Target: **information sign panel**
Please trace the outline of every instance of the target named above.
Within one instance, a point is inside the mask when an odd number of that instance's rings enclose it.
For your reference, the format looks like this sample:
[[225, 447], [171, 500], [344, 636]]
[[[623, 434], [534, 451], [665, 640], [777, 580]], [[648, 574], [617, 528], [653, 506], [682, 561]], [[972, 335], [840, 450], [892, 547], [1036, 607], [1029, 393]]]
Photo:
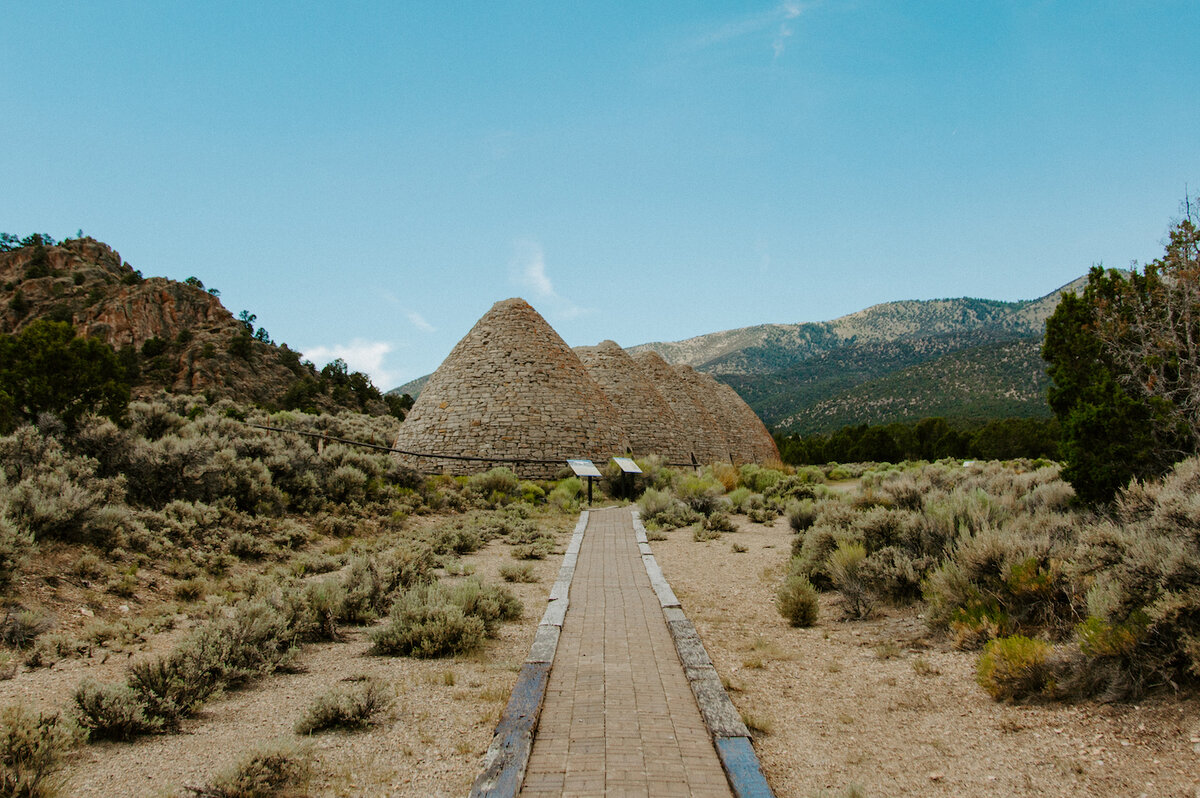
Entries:
[[643, 473], [639, 466], [630, 458], [620, 457], [614, 457], [613, 460], [621, 469], [624, 473], [635, 474]]
[[602, 475], [592, 461], [587, 459], [566, 460], [568, 465], [578, 477], [601, 477]]

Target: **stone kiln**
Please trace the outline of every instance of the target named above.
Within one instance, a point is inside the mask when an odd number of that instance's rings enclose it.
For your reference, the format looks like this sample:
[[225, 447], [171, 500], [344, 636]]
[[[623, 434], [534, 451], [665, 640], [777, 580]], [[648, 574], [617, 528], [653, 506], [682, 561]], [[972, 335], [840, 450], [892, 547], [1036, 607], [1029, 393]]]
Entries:
[[[698, 372], [674, 369], [653, 351], [632, 358], [613, 341], [573, 351], [535, 310], [520, 298], [498, 301], [461, 340], [429, 380], [400, 429], [394, 446], [403, 451], [444, 457], [422, 457], [397, 453], [399, 462], [427, 473], [470, 474], [503, 464], [525, 478], [553, 477], [569, 458], [589, 458], [602, 467], [611, 456], [659, 454], [671, 462], [767, 462], [778, 459], [778, 451], [762, 423], [733, 390]], [[460, 461], [444, 455], [480, 458]]]

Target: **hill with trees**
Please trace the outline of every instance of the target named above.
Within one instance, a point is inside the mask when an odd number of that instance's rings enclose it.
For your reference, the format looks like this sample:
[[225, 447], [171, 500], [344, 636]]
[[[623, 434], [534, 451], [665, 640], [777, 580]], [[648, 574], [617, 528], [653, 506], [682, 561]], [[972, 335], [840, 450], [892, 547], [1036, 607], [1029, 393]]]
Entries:
[[182, 282], [159, 277], [145, 277], [106, 244], [84, 236], [59, 242], [38, 233], [23, 238], [0, 233], [0, 335], [18, 336], [38, 323], [55, 322], [70, 326], [80, 337], [110, 347], [116, 354], [124, 380], [136, 398], [163, 392], [206, 395], [211, 400], [224, 398], [282, 409], [331, 410], [344, 407], [371, 414], [401, 414], [410, 401], [402, 397], [384, 397], [363, 373], [353, 372], [339, 359], [319, 370], [284, 343], [276, 345], [265, 328], [256, 325], [256, 315], [245, 309], [236, 317], [220, 303], [219, 292], [193, 276]]

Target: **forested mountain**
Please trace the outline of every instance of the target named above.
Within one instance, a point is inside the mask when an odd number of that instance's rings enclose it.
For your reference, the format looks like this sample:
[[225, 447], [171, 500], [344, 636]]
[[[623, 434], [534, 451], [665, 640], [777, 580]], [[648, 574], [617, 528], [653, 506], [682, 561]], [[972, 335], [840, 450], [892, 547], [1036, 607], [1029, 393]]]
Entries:
[[1045, 370], [1038, 351], [1044, 325], [1064, 291], [1078, 292], [1087, 279], [1081, 278], [1039, 299], [1017, 302], [965, 298], [883, 303], [832, 321], [789, 325], [771, 324], [714, 333], [677, 342], [655, 343], [631, 347], [632, 352], [653, 348], [671, 362], [689, 364], [733, 386], [771, 427], [789, 433], [825, 432], [850, 423], [876, 424], [937, 415], [966, 422], [998, 417], [1047, 417]]

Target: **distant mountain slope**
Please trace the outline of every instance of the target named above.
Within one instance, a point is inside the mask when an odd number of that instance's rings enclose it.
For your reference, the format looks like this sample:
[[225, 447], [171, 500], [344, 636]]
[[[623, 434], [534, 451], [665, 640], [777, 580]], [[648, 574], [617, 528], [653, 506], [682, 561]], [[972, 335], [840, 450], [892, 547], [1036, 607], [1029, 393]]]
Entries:
[[1062, 291], [1080, 291], [1087, 277], [1081, 278], [1039, 299], [1017, 302], [967, 298], [899, 301], [879, 304], [831, 321], [790, 324], [766, 324], [698, 336], [677, 342], [656, 342], [629, 347], [631, 354], [653, 348], [670, 363], [682, 363], [719, 375], [772, 373], [847, 345], [879, 343], [975, 331], [985, 331], [1016, 337], [1032, 334], [1040, 335]]
[[1045, 395], [1049, 382], [1040, 353], [1041, 339], [1036, 336], [961, 349], [862, 383], [837, 394], [804, 405], [794, 412], [777, 420], [775, 427], [797, 434], [824, 433], [849, 425], [915, 421], [925, 417], [941, 416], [954, 420], [974, 421], [1012, 417], [1050, 417]]

